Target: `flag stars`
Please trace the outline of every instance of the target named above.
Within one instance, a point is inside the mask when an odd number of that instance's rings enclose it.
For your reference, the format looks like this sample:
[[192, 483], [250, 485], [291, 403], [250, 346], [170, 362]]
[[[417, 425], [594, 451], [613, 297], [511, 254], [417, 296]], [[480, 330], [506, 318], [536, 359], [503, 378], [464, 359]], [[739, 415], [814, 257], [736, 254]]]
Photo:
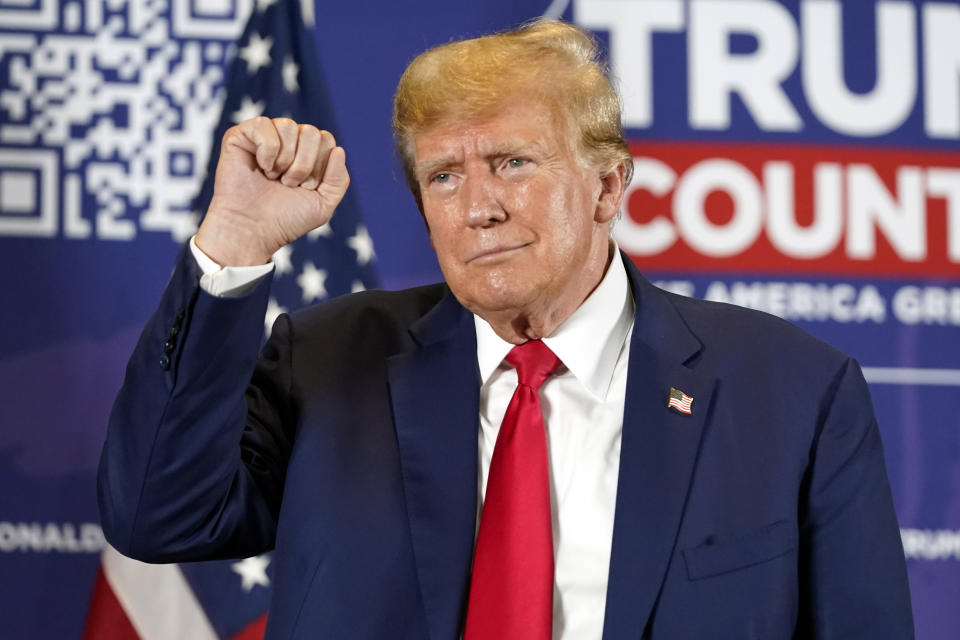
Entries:
[[292, 258], [293, 248], [291, 245], [284, 245], [273, 254], [272, 258], [275, 265], [276, 272], [278, 276], [294, 272], [291, 256]]
[[235, 125], [245, 121], [262, 115], [265, 108], [265, 101], [254, 101], [248, 96], [244, 96], [241, 102], [241, 107], [230, 116]]
[[362, 266], [367, 264], [375, 256], [373, 242], [364, 225], [358, 225], [356, 235], [347, 239], [347, 243], [357, 254], [357, 258], [358, 264]]
[[365, 286], [360, 280], [355, 280], [352, 282], [351, 291], [352, 293], [356, 293], [367, 290]]
[[284, 88], [288, 93], [295, 93], [299, 91], [299, 84], [298, 80], [299, 66], [288, 54], [283, 63], [282, 70], [282, 80]]
[[280, 305], [274, 297], [269, 297], [268, 306], [265, 315], [265, 330], [268, 335], [271, 331], [276, 320], [280, 315], [288, 312], [287, 308]]
[[270, 581], [266, 573], [266, 569], [270, 562], [270, 558], [266, 555], [261, 555], [244, 559], [231, 565], [231, 569], [235, 572], [240, 575], [242, 582], [242, 587], [245, 592], [250, 592], [254, 586], [259, 585], [265, 587], [269, 587]]
[[303, 265], [303, 269], [296, 281], [302, 291], [302, 300], [305, 304], [313, 302], [315, 300], [324, 298], [327, 294], [325, 287], [327, 272], [316, 268], [311, 261], [305, 261]]
[[323, 225], [312, 230], [307, 233], [307, 236], [309, 240], [313, 241], [320, 237], [326, 238], [332, 236], [332, 229], [329, 222]]
[[261, 13], [276, 3], [277, 0], [256, 0], [256, 7], [257, 11]]
[[261, 68], [269, 65], [271, 61], [270, 52], [273, 42], [273, 38], [269, 36], [265, 38], [253, 32], [247, 45], [240, 49], [239, 56], [246, 61], [248, 73], [252, 74]]

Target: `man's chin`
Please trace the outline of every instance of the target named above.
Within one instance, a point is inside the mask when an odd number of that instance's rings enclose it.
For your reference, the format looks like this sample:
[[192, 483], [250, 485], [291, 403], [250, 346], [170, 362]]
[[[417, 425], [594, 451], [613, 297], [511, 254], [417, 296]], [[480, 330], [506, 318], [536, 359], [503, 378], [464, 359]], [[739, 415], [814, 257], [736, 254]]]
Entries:
[[530, 305], [530, 296], [517, 291], [467, 292], [462, 295], [458, 294], [457, 290], [451, 287], [454, 294], [463, 306], [481, 318], [496, 317], [500, 318], [512, 314], [521, 314]]

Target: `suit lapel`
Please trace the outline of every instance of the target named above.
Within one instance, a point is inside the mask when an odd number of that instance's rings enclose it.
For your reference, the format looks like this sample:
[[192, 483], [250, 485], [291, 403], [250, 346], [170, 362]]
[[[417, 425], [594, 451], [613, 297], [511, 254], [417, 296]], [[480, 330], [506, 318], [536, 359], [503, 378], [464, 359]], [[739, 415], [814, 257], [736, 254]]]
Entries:
[[[639, 274], [629, 260], [624, 258], [636, 301], [636, 313], [631, 342], [621, 447], [619, 476], [603, 637], [607, 639], [639, 638], [647, 625], [664, 579], [677, 537], [705, 421], [709, 412], [715, 379], [686, 366], [701, 349], [701, 345], [666, 298]], [[692, 414], [686, 415], [666, 406], [671, 386], [693, 397]]]
[[411, 332], [418, 346], [413, 351], [391, 357], [389, 363], [389, 384], [400, 453], [403, 482], [412, 541], [430, 636], [435, 639], [457, 637], [466, 601], [476, 519], [479, 380], [476, 357], [476, 336], [472, 317], [449, 293]]

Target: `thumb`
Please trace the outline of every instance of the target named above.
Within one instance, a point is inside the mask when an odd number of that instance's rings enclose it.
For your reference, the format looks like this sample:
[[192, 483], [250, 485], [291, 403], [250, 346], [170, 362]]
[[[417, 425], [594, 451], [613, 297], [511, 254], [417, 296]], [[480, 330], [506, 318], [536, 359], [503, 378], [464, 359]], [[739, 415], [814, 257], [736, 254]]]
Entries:
[[339, 203], [345, 193], [350, 181], [345, 162], [345, 150], [338, 146], [330, 151], [323, 175], [317, 190], [325, 201], [332, 201], [333, 206]]

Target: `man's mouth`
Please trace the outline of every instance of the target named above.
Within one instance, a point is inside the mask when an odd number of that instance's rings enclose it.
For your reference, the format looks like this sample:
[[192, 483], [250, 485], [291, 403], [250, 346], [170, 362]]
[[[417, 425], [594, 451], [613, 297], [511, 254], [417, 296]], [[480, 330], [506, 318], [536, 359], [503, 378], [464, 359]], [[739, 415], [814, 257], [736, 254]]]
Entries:
[[478, 252], [465, 261], [469, 264], [483, 264], [497, 262], [511, 257], [523, 249], [530, 245], [530, 243], [523, 243], [519, 244], [502, 245], [483, 250]]

